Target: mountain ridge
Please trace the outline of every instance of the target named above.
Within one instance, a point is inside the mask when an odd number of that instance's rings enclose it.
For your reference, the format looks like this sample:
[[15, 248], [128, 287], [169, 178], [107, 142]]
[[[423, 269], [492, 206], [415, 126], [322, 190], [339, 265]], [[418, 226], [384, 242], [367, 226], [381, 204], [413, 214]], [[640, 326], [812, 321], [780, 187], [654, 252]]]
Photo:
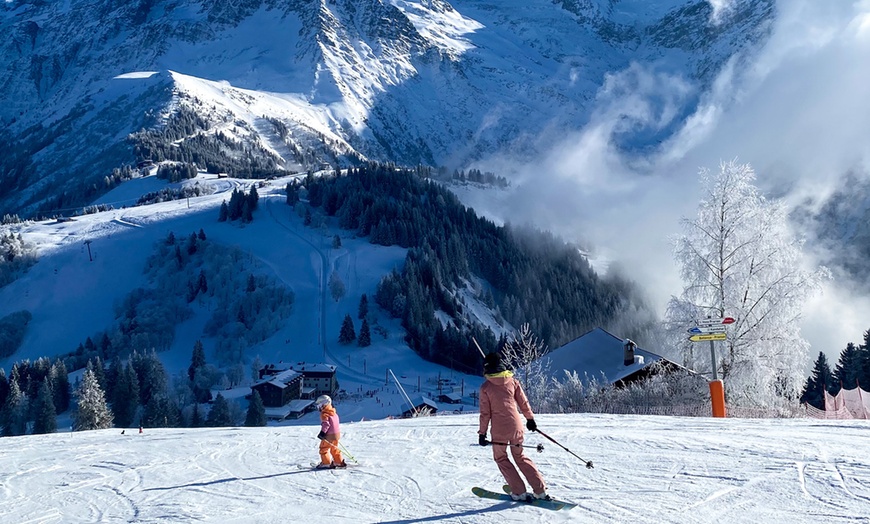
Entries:
[[[667, 127], [627, 137], [626, 148], [655, 142], [674, 129], [728, 58], [762, 41], [774, 8], [771, 0], [757, 0], [738, 9], [724, 22], [712, 26], [712, 9], [706, 1], [664, 0], [649, 7], [640, 2], [512, 2], [497, 9], [485, 1], [336, 0], [332, 1], [251, 0], [240, 2], [150, 0], [131, 5], [109, 1], [70, 0], [63, 3], [8, 3], [0, 13], [0, 29], [14, 35], [5, 46], [1, 63], [10, 73], [0, 80], [0, 90], [7, 95], [0, 114], [6, 132], [0, 134], [3, 145], [20, 153], [0, 166], [0, 178], [25, 193], [0, 192], [0, 208], [27, 216], [83, 204], [110, 188], [101, 183], [116, 168], [137, 163], [134, 146], [120, 137], [150, 126], [148, 114], [173, 112], [174, 104], [166, 92], [184, 93], [184, 84], [174, 81], [170, 71], [242, 89], [298, 98], [305, 112], [281, 119], [285, 125], [299, 128], [324, 126], [344, 144], [337, 151], [327, 137], [307, 155], [273, 159], [277, 169], [307, 169], [325, 163], [349, 166], [357, 159], [459, 167], [496, 152], [535, 154], [543, 130], [577, 129], [587, 118], [600, 86], [609, 73], [627, 68], [632, 60], [651, 62], [686, 78], [696, 94], [683, 99], [684, 108]], [[133, 71], [159, 71], [165, 83], [153, 83], [139, 92], [112, 79]], [[223, 100], [217, 107], [232, 119], [245, 117], [245, 105]], [[243, 142], [254, 149], [263, 141], [255, 128]], [[624, 22], [630, 17], [618, 9], [641, 14], [633, 26]], [[315, 132], [302, 142], [317, 142]]]

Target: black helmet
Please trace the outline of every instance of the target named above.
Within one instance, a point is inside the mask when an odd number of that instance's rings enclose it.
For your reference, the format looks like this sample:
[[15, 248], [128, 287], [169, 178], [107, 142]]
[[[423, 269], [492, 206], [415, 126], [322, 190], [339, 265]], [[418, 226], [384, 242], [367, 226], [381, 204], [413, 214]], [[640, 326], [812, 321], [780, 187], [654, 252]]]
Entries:
[[499, 352], [492, 352], [485, 356], [484, 361], [484, 374], [488, 375], [491, 374], [495, 374], [503, 372], [507, 370], [507, 368], [503, 362]]

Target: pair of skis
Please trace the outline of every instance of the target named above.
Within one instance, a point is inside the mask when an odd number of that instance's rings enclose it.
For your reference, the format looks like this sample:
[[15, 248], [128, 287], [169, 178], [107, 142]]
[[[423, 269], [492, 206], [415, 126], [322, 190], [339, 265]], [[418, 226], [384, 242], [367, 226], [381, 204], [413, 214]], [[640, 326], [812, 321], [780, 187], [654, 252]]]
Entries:
[[483, 498], [513, 502], [530, 505], [552, 510], [573, 509], [577, 504], [554, 499], [547, 500], [533, 499], [526, 501], [515, 501], [510, 495], [511, 491], [509, 485], [504, 485], [503, 489], [505, 493], [499, 493], [478, 487], [472, 488], [472, 492], [479, 497]]

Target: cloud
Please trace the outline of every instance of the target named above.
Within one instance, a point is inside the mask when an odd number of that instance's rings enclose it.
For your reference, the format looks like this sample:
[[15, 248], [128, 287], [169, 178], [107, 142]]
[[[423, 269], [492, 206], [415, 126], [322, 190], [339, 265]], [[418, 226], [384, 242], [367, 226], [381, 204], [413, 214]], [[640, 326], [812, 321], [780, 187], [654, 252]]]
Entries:
[[[489, 212], [511, 222], [530, 222], [570, 239], [594, 245], [595, 255], [616, 261], [649, 291], [661, 313], [669, 297], [682, 289], [668, 239], [679, 232], [679, 218], [695, 216], [699, 195], [698, 171], [702, 166], [715, 170], [721, 160], [738, 159], [753, 165], [762, 191], [793, 203], [830, 194], [844, 173], [856, 170], [870, 173], [870, 96], [866, 95], [870, 79], [870, 68], [864, 66], [870, 53], [870, 1], [829, 2], [795, 0], [779, 3], [771, 37], [757, 53], [735, 57], [721, 72], [710, 90], [701, 96], [696, 111], [684, 119], [679, 111], [695, 94], [691, 83], [645, 64], [634, 63], [625, 70], [610, 74], [599, 92], [593, 117], [581, 131], [556, 141], [543, 156], [518, 167], [506, 159], [492, 159], [488, 167], [504, 172], [513, 168], [516, 189]], [[814, 353], [823, 349], [834, 362], [847, 342], [860, 342], [867, 320], [853, 316], [857, 302], [848, 294], [848, 284], [834, 282], [823, 296], [808, 304], [808, 317], [802, 330]], [[657, 150], [644, 155], [623, 155], [617, 146], [629, 132], [656, 133], [676, 123], [682, 123]], [[728, 10], [731, 1], [711, 0], [715, 17]]]

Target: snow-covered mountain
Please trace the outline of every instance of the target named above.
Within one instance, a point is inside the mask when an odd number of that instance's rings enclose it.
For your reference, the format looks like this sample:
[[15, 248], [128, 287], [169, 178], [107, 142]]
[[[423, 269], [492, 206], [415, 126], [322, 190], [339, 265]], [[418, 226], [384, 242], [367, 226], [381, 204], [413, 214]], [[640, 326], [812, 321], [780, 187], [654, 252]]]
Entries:
[[261, 170], [305, 170], [325, 163], [346, 165], [365, 159], [457, 167], [499, 152], [518, 158], [533, 155], [565, 131], [580, 129], [588, 120], [595, 100], [612, 74], [640, 62], [684, 81], [680, 99], [653, 102], [657, 125], [629, 125], [617, 137], [623, 147], [634, 150], [658, 143], [674, 132], [694, 109], [726, 62], [740, 53], [751, 53], [767, 35], [775, 13], [773, 0], [754, 0], [730, 5], [702, 0], [511, 0], [495, 4], [479, 0], [265, 0], [215, 1], [144, 0], [130, 3], [107, 0], [73, 0], [38, 2], [11, 0], [0, 6], [0, 32], [6, 35], [0, 51], [1, 143], [11, 154], [0, 163], [0, 209], [25, 215], [80, 206], [112, 186], [112, 170], [153, 155], [140, 136], [128, 137], [139, 130], [182, 129], [160, 139], [178, 149], [193, 148], [196, 135], [209, 137], [220, 158], [258, 157]]

